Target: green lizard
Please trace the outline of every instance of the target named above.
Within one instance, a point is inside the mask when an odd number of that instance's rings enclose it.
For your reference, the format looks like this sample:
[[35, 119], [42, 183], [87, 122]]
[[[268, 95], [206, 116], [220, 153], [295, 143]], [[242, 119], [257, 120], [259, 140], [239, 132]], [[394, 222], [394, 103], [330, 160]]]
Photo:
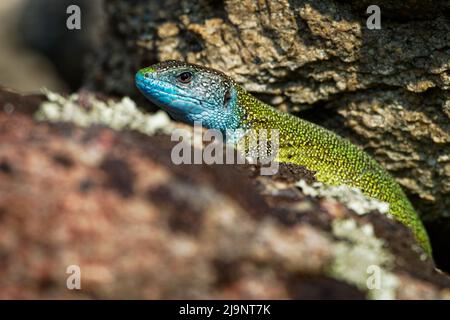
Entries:
[[288, 162], [301, 165], [316, 173], [317, 180], [330, 185], [346, 185], [359, 188], [364, 194], [389, 204], [389, 212], [396, 219], [411, 229], [417, 240], [428, 254], [431, 255], [431, 248], [427, 234], [420, 219], [398, 183], [373, 159], [359, 148], [329, 130], [289, 114], [281, 112], [254, 97], [222, 72], [201, 66], [177, 61], [166, 61], [138, 71], [135, 78], [137, 86], [144, 96], [167, 111], [174, 119], [188, 123], [201, 122], [204, 127], [224, 131], [240, 129], [249, 130], [279, 130], [279, 142], [277, 158], [278, 162]]

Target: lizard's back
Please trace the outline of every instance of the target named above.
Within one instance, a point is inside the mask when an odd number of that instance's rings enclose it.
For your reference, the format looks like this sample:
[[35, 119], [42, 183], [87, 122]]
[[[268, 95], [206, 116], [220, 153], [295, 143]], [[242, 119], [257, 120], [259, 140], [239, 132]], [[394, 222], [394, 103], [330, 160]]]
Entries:
[[244, 120], [249, 128], [256, 130], [265, 129], [276, 129], [279, 133], [279, 142], [277, 158], [280, 162], [288, 162], [304, 166], [311, 171], [315, 171], [317, 180], [330, 185], [345, 185], [359, 188], [364, 194], [389, 204], [389, 211], [392, 216], [410, 228], [419, 242], [427, 252], [431, 254], [431, 249], [426, 231], [420, 219], [400, 186], [386, 170], [365, 152], [347, 140], [324, 128], [286, 113], [281, 112], [249, 95], [240, 101], [245, 113]]

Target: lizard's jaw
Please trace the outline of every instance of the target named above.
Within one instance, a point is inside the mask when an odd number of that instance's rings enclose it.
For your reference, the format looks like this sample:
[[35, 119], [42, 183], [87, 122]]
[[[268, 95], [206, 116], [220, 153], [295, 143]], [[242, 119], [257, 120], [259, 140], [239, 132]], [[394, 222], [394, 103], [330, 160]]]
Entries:
[[195, 117], [205, 112], [205, 107], [203, 102], [197, 98], [193, 97], [179, 89], [178, 87], [168, 82], [157, 79], [151, 76], [145, 77], [142, 72], [138, 72], [135, 78], [135, 82], [137, 87], [143, 94], [146, 98], [166, 111], [176, 119], [188, 123], [194, 123], [197, 119]]

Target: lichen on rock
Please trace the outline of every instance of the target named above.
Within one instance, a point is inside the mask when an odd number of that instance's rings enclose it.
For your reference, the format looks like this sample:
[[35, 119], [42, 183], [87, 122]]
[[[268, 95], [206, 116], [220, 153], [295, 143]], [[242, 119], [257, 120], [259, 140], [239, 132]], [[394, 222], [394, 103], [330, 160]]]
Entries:
[[361, 215], [366, 214], [373, 211], [377, 211], [386, 215], [389, 211], [389, 204], [385, 202], [372, 198], [363, 194], [360, 189], [346, 186], [347, 185], [333, 186], [327, 186], [320, 182], [314, 182], [309, 185], [303, 180], [299, 180], [296, 184], [303, 192], [306, 195], [314, 197], [325, 197], [335, 199], [348, 207], [348, 208]]
[[391, 272], [394, 258], [390, 252], [384, 246], [384, 241], [375, 236], [372, 224], [366, 224], [358, 226], [355, 220], [347, 219], [336, 219], [333, 223], [332, 230], [332, 234], [341, 239], [347, 240], [334, 243], [333, 248], [334, 260], [330, 266], [328, 271], [332, 276], [346, 281], [355, 285], [362, 290], [366, 291], [369, 298], [374, 299], [396, 299], [396, 290], [400, 283], [396, 275]]
[[134, 130], [146, 134], [151, 135], [157, 132], [170, 133], [173, 129], [174, 125], [167, 114], [161, 110], [154, 114], [145, 113], [138, 108], [133, 100], [128, 97], [124, 97], [119, 101], [110, 100], [105, 101], [98, 99], [93, 94], [86, 92], [71, 94], [68, 98], [57, 93], [44, 89], [43, 91], [47, 98], [47, 101], [42, 102], [39, 109], [36, 113], [36, 119], [40, 121], [61, 122], [69, 122], [84, 127], [95, 125], [103, 125], [118, 130]]

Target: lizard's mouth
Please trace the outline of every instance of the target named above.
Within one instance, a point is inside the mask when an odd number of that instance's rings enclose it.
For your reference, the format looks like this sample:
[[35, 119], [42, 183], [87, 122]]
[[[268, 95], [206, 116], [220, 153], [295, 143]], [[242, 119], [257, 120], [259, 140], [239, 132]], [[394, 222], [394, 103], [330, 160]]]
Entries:
[[169, 82], [164, 81], [157, 79], [144, 77], [142, 74], [138, 73], [135, 80], [137, 88], [151, 101], [168, 112], [178, 116], [177, 118], [184, 115], [192, 115], [204, 112], [205, 108], [205, 102], [192, 96], [187, 94]]

